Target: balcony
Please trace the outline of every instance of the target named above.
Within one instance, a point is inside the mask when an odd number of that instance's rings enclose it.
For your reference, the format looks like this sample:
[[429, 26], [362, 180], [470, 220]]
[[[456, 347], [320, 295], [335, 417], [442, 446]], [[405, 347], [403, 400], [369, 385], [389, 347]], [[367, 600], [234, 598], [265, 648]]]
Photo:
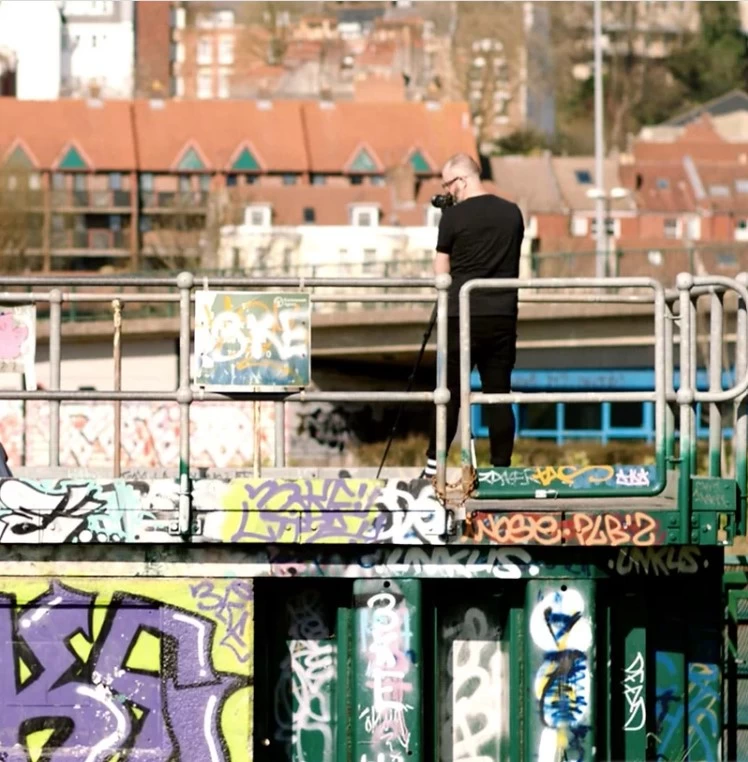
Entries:
[[52, 192], [52, 206], [56, 209], [74, 209], [99, 210], [108, 213], [114, 211], [131, 211], [131, 195], [129, 191], [115, 190], [61, 190]]
[[0, 209], [42, 209], [44, 205], [44, 200], [43, 191], [37, 190], [23, 189], [25, 190], [8, 190], [0, 191]]
[[209, 193], [204, 191], [162, 191], [160, 192], [142, 192], [141, 197], [143, 210], [150, 213], [159, 212], [172, 212], [176, 213], [189, 211], [200, 213], [207, 212]]
[[112, 256], [129, 256], [130, 230], [113, 231], [101, 229], [91, 229], [93, 230], [61, 231], [52, 232], [50, 236], [50, 249], [56, 253], [74, 253], [81, 256], [106, 254]]

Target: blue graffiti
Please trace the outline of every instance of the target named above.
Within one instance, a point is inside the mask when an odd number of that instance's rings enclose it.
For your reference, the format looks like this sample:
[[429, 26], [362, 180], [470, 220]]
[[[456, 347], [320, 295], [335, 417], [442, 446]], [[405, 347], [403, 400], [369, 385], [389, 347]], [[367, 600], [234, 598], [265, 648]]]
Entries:
[[656, 735], [659, 740], [656, 759], [663, 760], [676, 732], [682, 727], [685, 712], [684, 697], [678, 690], [679, 671], [672, 655], [666, 652], [658, 651], [656, 655], [657, 679], [657, 690], [655, 699]]
[[688, 671], [689, 686], [688, 695], [689, 745], [692, 750], [692, 758], [709, 762], [716, 762], [717, 758], [716, 752], [717, 740], [720, 734], [720, 724], [719, 715], [721, 711], [720, 684], [719, 668], [717, 664], [709, 663], [690, 663]]

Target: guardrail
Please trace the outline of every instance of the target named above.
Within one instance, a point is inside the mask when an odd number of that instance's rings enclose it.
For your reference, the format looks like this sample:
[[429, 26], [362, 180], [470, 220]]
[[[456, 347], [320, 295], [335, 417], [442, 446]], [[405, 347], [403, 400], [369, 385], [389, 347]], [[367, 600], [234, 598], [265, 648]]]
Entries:
[[[44, 288], [30, 293], [2, 291], [0, 304], [43, 303], [49, 304], [49, 389], [31, 391], [0, 390], [0, 399], [50, 401], [49, 465], [59, 466], [61, 401], [110, 401], [115, 403], [115, 429], [119, 420], [118, 411], [121, 401], [171, 401], [180, 406], [179, 444], [181, 497], [180, 532], [189, 525], [190, 407], [196, 401], [269, 400], [276, 401], [274, 466], [285, 466], [284, 436], [285, 404], [299, 402], [414, 402], [435, 404], [437, 416], [437, 491], [446, 493], [446, 414], [449, 395], [446, 376], [448, 275], [435, 278], [249, 278], [245, 276], [203, 276], [183, 272], [174, 277], [113, 276], [74, 277], [36, 276], [0, 277], [0, 288]], [[710, 427], [709, 476], [721, 475], [721, 405], [732, 402], [736, 419], [733, 467], [741, 498], [740, 528], [745, 532], [746, 453], [748, 430], [745, 401], [748, 384], [748, 273], [735, 280], [719, 276], [696, 277], [681, 272], [675, 290], [668, 290], [658, 281], [648, 278], [473, 280], [460, 290], [460, 337], [461, 407], [468, 411], [471, 404], [570, 402], [654, 402], [656, 411], [655, 456], [656, 477], [653, 484], [622, 488], [592, 487], [583, 491], [584, 496], [614, 498], [658, 495], [665, 487], [669, 466], [679, 465], [678, 500], [683, 519], [681, 529], [687, 539], [691, 478], [696, 472], [695, 443], [695, 404], [709, 403]], [[433, 303], [436, 289], [436, 383], [433, 391], [401, 392], [314, 392], [244, 394], [209, 392], [193, 387], [190, 375], [190, 360], [194, 291], [203, 288], [314, 290], [312, 303]], [[470, 391], [470, 349], [469, 296], [477, 288], [517, 288], [521, 301], [616, 302], [653, 304], [655, 344], [655, 389], [642, 392], [574, 392], [487, 394]], [[161, 302], [179, 305], [179, 376], [176, 390], [157, 392], [120, 390], [119, 347], [123, 305]], [[60, 385], [62, 305], [67, 302], [110, 303], [114, 318], [115, 388], [107, 391], [63, 390]], [[723, 297], [730, 290], [738, 296], [735, 365], [738, 381], [731, 389], [721, 389], [720, 359], [723, 331]], [[704, 296], [710, 296], [710, 389], [702, 392], [695, 389], [697, 301]], [[476, 469], [470, 458], [470, 416], [464, 415], [460, 431], [464, 487], [474, 479]], [[501, 497], [522, 499], [559, 496], [521, 487], [502, 491]], [[674, 388], [674, 322], [679, 323], [681, 381], [677, 393]], [[119, 474], [119, 431], [115, 431], [115, 476]], [[125, 292], [132, 287], [160, 289], [159, 293]], [[676, 409], [680, 426], [678, 456], [675, 452]], [[85, 293], [85, 289], [104, 288], [110, 291]], [[579, 490], [567, 490], [564, 496], [579, 496]], [[335, 288], [348, 290], [343, 293], [323, 293]], [[560, 289], [571, 292], [555, 295], [548, 292]]]

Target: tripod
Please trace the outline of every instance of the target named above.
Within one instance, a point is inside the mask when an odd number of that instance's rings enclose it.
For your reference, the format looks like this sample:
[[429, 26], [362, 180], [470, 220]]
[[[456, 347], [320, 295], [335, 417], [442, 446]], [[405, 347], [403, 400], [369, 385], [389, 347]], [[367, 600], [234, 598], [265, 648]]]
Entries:
[[[413, 384], [428, 342], [437, 318], [437, 309], [435, 304], [428, 326], [423, 336], [422, 344], [415, 364], [409, 378], [406, 393], [411, 391]], [[401, 401], [380, 465], [375, 478], [379, 478], [393, 440], [402, 412], [403, 407], [405, 403]]]

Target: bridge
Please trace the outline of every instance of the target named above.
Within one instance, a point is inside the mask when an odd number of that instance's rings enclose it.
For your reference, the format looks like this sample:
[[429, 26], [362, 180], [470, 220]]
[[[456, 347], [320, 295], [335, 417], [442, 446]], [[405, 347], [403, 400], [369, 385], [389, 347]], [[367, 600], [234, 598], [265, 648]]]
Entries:
[[[675, 290], [644, 277], [501, 280], [529, 303], [635, 304], [651, 321], [654, 387], [634, 392], [552, 391], [490, 395], [470, 388], [469, 311], [473, 290], [497, 287], [495, 281], [471, 281], [460, 294], [462, 410], [476, 404], [612, 401], [653, 403], [656, 427], [652, 458], [641, 464], [488, 468], [472, 462], [470, 415], [461, 416], [459, 470], [447, 468], [446, 301], [449, 278], [258, 278], [219, 276], [197, 278], [186, 272], [174, 277], [2, 277], [0, 298], [6, 318], [5, 369], [24, 370], [37, 305], [48, 311], [50, 377], [45, 389], [0, 390], [0, 398], [49, 403], [49, 470], [45, 479], [16, 474], [0, 480], [0, 652], [5, 661], [0, 750], [6, 759], [47, 758], [398, 762], [428, 760], [684, 759], [719, 760], [723, 725], [722, 582], [725, 549], [746, 533], [748, 342], [748, 277], [678, 275]], [[436, 303], [436, 388], [413, 391], [315, 391], [308, 389], [311, 311], [325, 300]], [[287, 466], [283, 425], [288, 407], [303, 401], [337, 402], [353, 400], [417, 403], [437, 411], [437, 476], [430, 482], [393, 463], [378, 475], [363, 471], [301, 473]], [[60, 389], [63, 306], [73, 300], [122, 305], [161, 302], [178, 305], [179, 384], [170, 392]], [[178, 467], [171, 473], [120, 473], [119, 407], [126, 401], [170, 401], [179, 408]], [[207, 474], [192, 463], [190, 412], [204, 402], [234, 404], [250, 400], [255, 418], [252, 462], [230, 474]], [[106, 401], [115, 405], [111, 478], [60, 468], [60, 403]], [[707, 472], [698, 472], [695, 444], [696, 405], [709, 406], [709, 456]], [[696, 324], [707, 313], [709, 390], [696, 388]], [[726, 386], [722, 364], [728, 300], [734, 304], [735, 378]], [[267, 410], [275, 415], [272, 466], [264, 465], [257, 431]], [[730, 448], [721, 435], [726, 412], [734, 422]], [[117, 369], [121, 321], [114, 320], [114, 362]], [[727, 759], [737, 759], [737, 735], [726, 745]]]

